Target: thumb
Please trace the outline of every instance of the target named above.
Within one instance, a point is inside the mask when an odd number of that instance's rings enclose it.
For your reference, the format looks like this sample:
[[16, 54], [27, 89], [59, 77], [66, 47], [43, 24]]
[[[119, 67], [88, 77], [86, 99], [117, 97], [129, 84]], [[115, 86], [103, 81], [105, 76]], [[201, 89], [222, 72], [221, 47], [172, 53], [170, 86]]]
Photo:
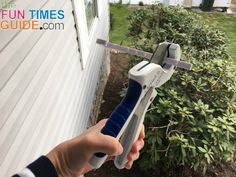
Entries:
[[123, 152], [123, 148], [119, 141], [115, 138], [111, 136], [102, 134], [101, 131], [101, 130], [105, 125], [107, 121], [107, 119], [104, 119], [100, 121], [93, 127], [92, 128], [94, 133], [96, 133], [96, 134], [93, 140], [92, 151], [93, 149], [94, 153], [98, 152], [102, 152], [107, 154], [110, 155], [118, 155], [122, 153]]
[[97, 130], [99, 133], [105, 125], [108, 119], [103, 119], [101, 120], [93, 127], [92, 128]]
[[96, 141], [96, 145], [94, 149], [95, 152], [103, 152], [109, 155], [111, 155], [115, 156], [119, 155], [123, 152], [123, 148], [119, 141], [115, 138], [111, 136], [107, 135], [105, 135], [99, 132], [98, 137]]

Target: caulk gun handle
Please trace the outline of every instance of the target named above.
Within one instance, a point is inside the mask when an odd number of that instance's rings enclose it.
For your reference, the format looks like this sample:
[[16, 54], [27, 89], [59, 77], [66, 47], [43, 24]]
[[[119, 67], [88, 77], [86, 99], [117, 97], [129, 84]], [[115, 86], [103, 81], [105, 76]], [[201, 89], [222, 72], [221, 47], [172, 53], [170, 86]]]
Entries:
[[[142, 85], [136, 81], [131, 79], [129, 81], [127, 93], [125, 97], [112, 113], [104, 126], [101, 131], [104, 135], [108, 135], [117, 138], [118, 140], [126, 128], [134, 112], [135, 108], [138, 104], [140, 102], [140, 98], [142, 91]], [[105, 161], [107, 157], [107, 155], [101, 152], [99, 152], [94, 154], [94, 155], [89, 162], [92, 167], [96, 169], [100, 167]]]
[[124, 149], [122, 154], [116, 157], [114, 161], [115, 165], [118, 169], [123, 169], [128, 161], [127, 157], [131, 150], [133, 145], [137, 140], [140, 134], [141, 129], [144, 121], [144, 118], [148, 108], [154, 99], [156, 97], [157, 93], [155, 89], [151, 89], [153, 90], [149, 90], [145, 95], [145, 98], [142, 99], [131, 119], [120, 141]]

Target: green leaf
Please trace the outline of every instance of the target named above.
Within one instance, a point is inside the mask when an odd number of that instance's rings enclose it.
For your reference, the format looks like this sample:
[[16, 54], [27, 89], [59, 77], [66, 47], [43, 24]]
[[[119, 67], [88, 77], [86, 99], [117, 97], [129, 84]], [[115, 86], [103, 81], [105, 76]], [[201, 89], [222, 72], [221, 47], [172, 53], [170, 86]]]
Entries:
[[207, 152], [204, 148], [200, 147], [197, 147], [201, 152], [206, 153]]

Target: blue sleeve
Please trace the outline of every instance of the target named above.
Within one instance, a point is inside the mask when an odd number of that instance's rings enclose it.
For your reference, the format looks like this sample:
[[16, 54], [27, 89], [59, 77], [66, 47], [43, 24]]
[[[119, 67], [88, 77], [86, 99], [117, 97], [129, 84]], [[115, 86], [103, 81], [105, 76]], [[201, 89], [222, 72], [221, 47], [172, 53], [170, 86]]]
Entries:
[[13, 177], [58, 177], [56, 170], [54, 166], [50, 160], [45, 156], [42, 156], [35, 161], [29, 165], [21, 172], [12, 176]]

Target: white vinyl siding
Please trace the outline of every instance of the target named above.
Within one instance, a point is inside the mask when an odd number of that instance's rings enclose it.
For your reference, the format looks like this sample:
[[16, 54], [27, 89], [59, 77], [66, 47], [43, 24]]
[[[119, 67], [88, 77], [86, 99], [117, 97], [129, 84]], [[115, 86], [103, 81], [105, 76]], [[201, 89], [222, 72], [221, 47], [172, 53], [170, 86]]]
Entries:
[[[102, 16], [100, 15], [104, 15], [108, 9], [107, 5], [108, 1], [106, 0], [93, 0], [93, 4], [94, 2], [96, 6], [95, 12], [96, 14], [93, 19], [89, 22], [87, 21], [89, 20], [86, 16], [86, 3], [82, 0], [72, 0], [74, 8], [75, 20], [79, 37], [80, 48], [82, 65], [83, 69], [87, 67], [86, 66], [87, 62], [91, 62], [89, 60], [89, 50], [93, 47], [94, 43], [94, 40], [99, 33], [97, 33], [98, 25], [100, 26], [101, 20], [100, 22]], [[105, 31], [106, 26], [102, 27]], [[107, 13], [106, 16], [108, 17]], [[96, 44], [96, 39], [95, 42]]]
[[88, 47], [88, 61], [85, 68], [82, 70], [81, 57], [77, 38], [81, 39], [75, 28], [75, 20], [72, 12], [73, 8], [72, 4], [70, 0], [61, 1], [45, 0], [36, 1], [26, 0], [24, 2], [16, 0], [15, 3], [19, 9], [63, 9], [65, 12], [65, 31], [0, 31], [0, 177], [9, 177], [14, 173], [19, 171], [26, 165], [34, 160], [41, 155], [46, 153], [52, 148], [61, 142], [70, 138], [76, 136], [86, 129], [99, 77], [100, 67], [106, 55], [105, 50], [102, 46], [97, 45], [95, 42], [98, 37], [108, 40], [109, 23], [108, 1], [101, 1], [101, 6], [103, 6], [103, 11], [101, 14], [101, 18], [97, 21], [96, 32], [90, 39], [90, 43], [91, 51]]

